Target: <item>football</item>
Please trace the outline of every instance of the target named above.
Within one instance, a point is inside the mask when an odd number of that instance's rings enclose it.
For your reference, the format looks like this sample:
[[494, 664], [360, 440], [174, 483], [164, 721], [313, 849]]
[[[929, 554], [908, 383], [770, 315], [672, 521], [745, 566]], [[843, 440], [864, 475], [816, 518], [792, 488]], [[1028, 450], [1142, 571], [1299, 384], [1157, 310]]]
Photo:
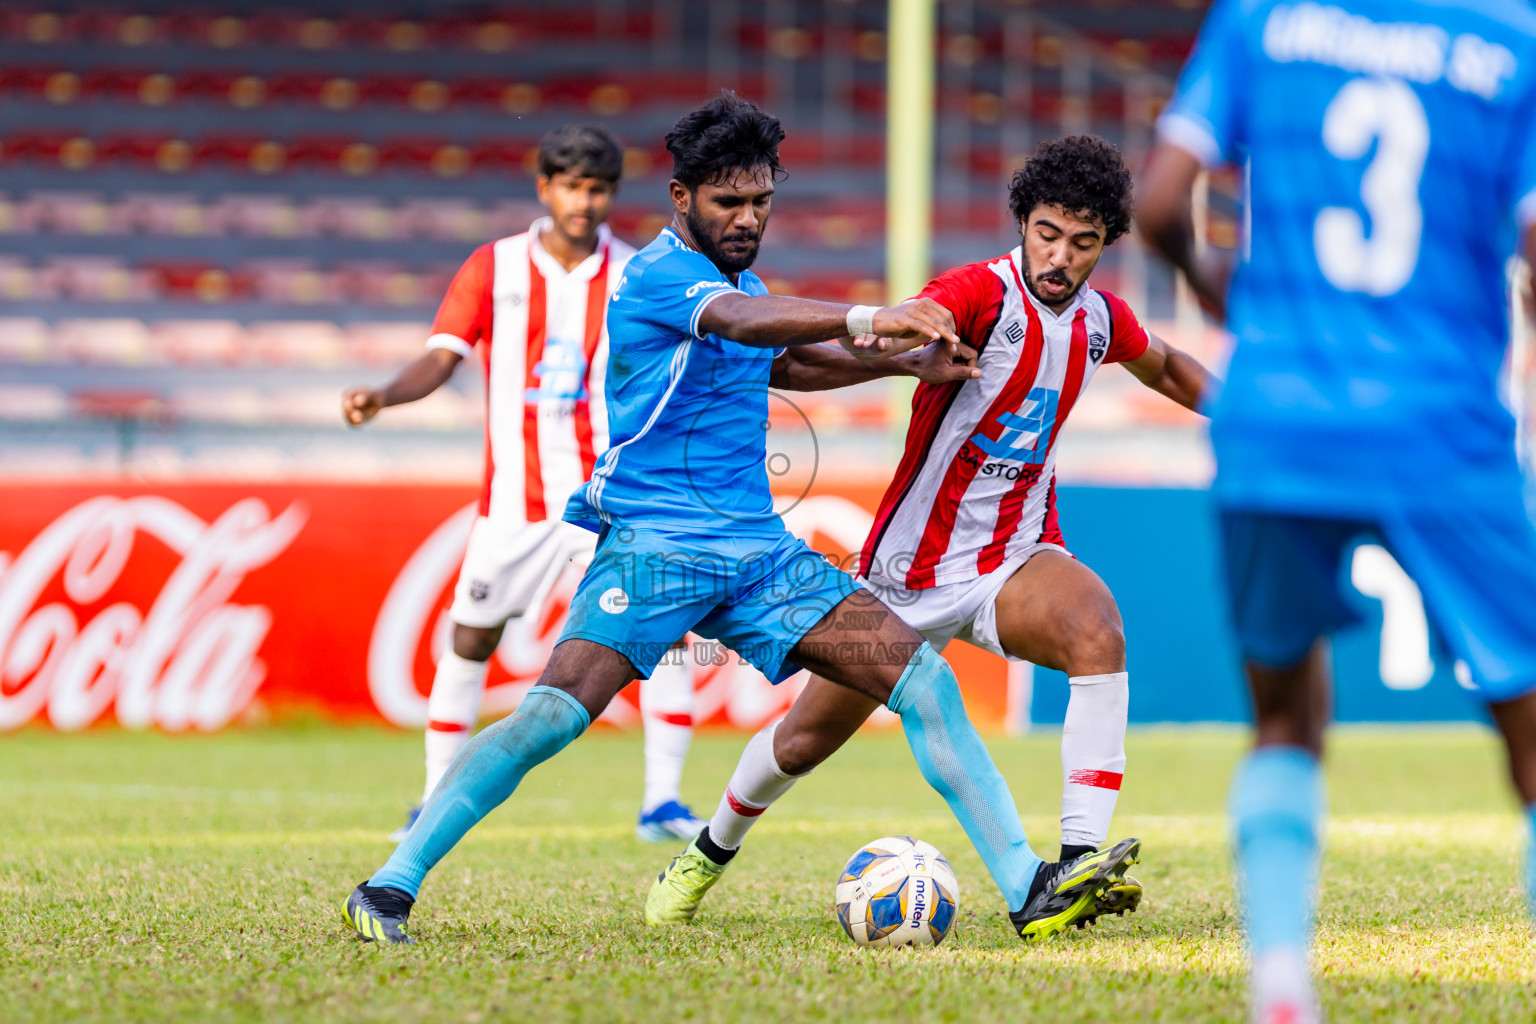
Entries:
[[845, 932], [859, 946], [937, 946], [953, 927], [958, 901], [958, 883], [950, 865], [935, 847], [924, 841], [902, 835], [878, 839], [863, 846], [845, 863], [836, 885], [835, 912]]

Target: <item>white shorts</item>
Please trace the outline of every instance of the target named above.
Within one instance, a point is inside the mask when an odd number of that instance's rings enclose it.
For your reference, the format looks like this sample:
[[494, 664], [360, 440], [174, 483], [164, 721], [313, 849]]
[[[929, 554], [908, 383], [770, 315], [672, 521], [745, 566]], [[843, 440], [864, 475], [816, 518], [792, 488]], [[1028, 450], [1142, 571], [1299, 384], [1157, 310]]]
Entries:
[[549, 592], [570, 563], [589, 564], [595, 550], [597, 535], [560, 519], [535, 522], [503, 521], [481, 516], [473, 523], [450, 612], [452, 622], [471, 628], [495, 628], [524, 615], [537, 614]]
[[1037, 543], [1021, 551], [991, 572], [963, 582], [918, 590], [893, 587], [860, 578], [860, 582], [896, 613], [937, 651], [942, 652], [951, 640], [959, 639], [984, 650], [1018, 661], [1003, 650], [997, 632], [995, 600], [1003, 585], [1031, 558], [1042, 551], [1053, 550], [1068, 554], [1059, 544]]

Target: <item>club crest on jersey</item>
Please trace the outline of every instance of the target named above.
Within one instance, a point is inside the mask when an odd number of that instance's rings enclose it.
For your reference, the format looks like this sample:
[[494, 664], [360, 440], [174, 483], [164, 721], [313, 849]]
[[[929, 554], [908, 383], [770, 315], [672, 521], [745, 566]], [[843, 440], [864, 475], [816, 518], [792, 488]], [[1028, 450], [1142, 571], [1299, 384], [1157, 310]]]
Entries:
[[1088, 336], [1089, 356], [1096, 365], [1101, 361], [1107, 351], [1108, 341], [1104, 333], [1094, 332]]
[[472, 601], [479, 602], [486, 600], [489, 595], [490, 585], [487, 581], [479, 580], [471, 580], [468, 590], [469, 596]]
[[1018, 321], [1014, 321], [1006, 327], [1004, 334], [1005, 338], [1012, 344], [1017, 344], [1021, 341], [1025, 334], [1025, 329]]

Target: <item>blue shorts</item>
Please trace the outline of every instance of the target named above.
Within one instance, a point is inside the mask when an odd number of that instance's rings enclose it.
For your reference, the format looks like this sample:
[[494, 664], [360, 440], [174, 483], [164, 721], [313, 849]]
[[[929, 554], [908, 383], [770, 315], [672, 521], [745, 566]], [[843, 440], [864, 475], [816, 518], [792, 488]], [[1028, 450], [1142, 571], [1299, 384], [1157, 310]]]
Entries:
[[1512, 699], [1536, 687], [1536, 531], [1516, 493], [1506, 502], [1482, 500], [1449, 507], [1413, 508], [1385, 519], [1339, 519], [1226, 508], [1219, 513], [1232, 621], [1244, 659], [1269, 667], [1288, 667], [1301, 661], [1318, 638], [1362, 620], [1345, 591], [1346, 555], [1360, 539], [1382, 543], [1419, 587], [1428, 617], [1454, 656], [1467, 664], [1479, 694], [1490, 703]]
[[862, 590], [853, 578], [787, 531], [768, 536], [704, 535], [700, 533], [605, 526], [593, 559], [574, 596], [560, 641], [577, 637], [606, 646], [626, 656], [640, 675], [647, 678], [670, 646], [690, 631], [721, 642], [777, 683], [799, 670], [788, 658], [790, 650], [843, 599]]

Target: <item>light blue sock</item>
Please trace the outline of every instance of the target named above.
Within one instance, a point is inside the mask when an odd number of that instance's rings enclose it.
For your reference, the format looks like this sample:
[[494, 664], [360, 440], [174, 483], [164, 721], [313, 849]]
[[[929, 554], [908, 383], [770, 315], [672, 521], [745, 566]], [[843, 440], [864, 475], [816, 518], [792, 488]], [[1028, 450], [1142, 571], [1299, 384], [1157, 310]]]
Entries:
[[1030, 848], [1009, 789], [967, 716], [955, 676], [945, 660], [925, 642], [913, 657], [886, 703], [900, 718], [908, 742], [924, 778], [945, 799], [975, 847], [1006, 900], [1009, 911], [1021, 910], [1041, 860]]
[[1229, 806], [1242, 901], [1250, 946], [1255, 956], [1276, 948], [1306, 951], [1309, 944], [1318, 860], [1318, 824], [1323, 812], [1322, 776], [1316, 758], [1309, 752], [1293, 746], [1271, 746], [1252, 751], [1235, 773]]
[[1533, 914], [1536, 914], [1536, 802], [1526, 807], [1527, 816], [1531, 834], [1526, 857], [1527, 893]]
[[383, 867], [369, 881], [370, 885], [395, 887], [415, 897], [427, 872], [482, 818], [511, 795], [528, 770], [558, 753], [582, 734], [590, 723], [588, 713], [573, 696], [552, 687], [534, 686], [513, 714], [482, 731], [459, 752], [429, 799], [413, 828]]

